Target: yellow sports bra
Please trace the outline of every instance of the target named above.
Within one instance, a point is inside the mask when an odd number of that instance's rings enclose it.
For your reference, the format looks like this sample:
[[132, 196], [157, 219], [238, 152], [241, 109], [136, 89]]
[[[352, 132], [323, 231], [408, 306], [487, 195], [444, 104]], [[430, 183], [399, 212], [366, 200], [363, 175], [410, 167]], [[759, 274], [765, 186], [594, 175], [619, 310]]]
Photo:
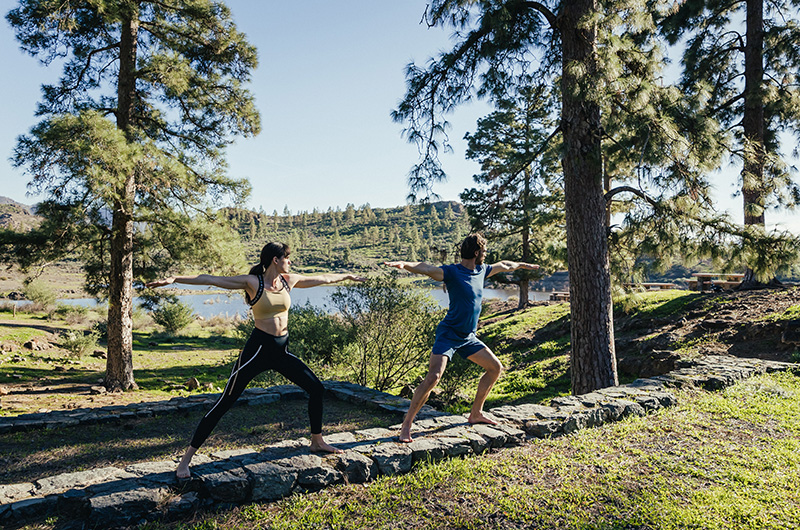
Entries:
[[255, 320], [268, 319], [284, 316], [288, 316], [288, 311], [291, 305], [290, 290], [289, 286], [284, 277], [280, 275], [283, 286], [279, 291], [270, 291], [264, 289], [264, 280], [262, 275], [258, 275], [259, 285], [257, 293], [253, 300], [247, 299], [248, 304], [251, 306]]

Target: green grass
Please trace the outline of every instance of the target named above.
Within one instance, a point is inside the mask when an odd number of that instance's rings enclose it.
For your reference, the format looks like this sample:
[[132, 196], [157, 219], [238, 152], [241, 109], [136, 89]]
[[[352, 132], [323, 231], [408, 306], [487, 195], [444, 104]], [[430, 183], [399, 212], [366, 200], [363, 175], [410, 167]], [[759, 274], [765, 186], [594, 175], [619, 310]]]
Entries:
[[408, 475], [380, 479], [366, 486], [343, 484], [315, 494], [297, 495], [273, 504], [255, 504], [215, 514], [206, 514], [188, 523], [151, 523], [142, 527], [150, 530], [215, 528], [220, 529], [270, 528], [275, 529], [447, 528], [663, 529], [756, 530], [796, 528], [800, 522], [800, 401], [800, 378], [785, 373], [754, 378], [717, 394], [691, 390], [679, 391], [679, 407], [555, 439], [536, 441], [521, 447], [462, 459], [419, 465]]
[[479, 331], [480, 337], [488, 343], [498, 343], [517, 336], [527, 331], [542, 328], [569, 315], [569, 304], [552, 304], [532, 307], [516, 313], [512, 316], [496, 322], [482, 326]]
[[616, 299], [614, 303], [614, 311], [617, 315], [621, 314], [629, 316], [635, 316], [643, 318], [663, 318], [681, 312], [690, 304], [697, 300], [697, 293], [689, 293], [683, 290], [658, 290], [638, 293], [631, 293]]
[[800, 304], [789, 307], [782, 313], [777, 313], [769, 314], [761, 316], [758, 320], [763, 321], [784, 321], [800, 319]]

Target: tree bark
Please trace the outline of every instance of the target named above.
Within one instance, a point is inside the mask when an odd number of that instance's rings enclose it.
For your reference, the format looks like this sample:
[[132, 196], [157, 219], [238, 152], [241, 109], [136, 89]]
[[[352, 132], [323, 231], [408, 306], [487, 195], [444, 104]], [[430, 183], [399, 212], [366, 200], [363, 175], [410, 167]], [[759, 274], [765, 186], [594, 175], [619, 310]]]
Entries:
[[600, 135], [601, 127], [599, 106], [587, 97], [590, 81], [596, 74], [596, 28], [586, 26], [586, 20], [598, 9], [595, 0], [577, 0], [564, 3], [560, 19], [563, 51], [562, 66], [562, 120], [561, 125], [564, 141], [563, 165], [565, 184], [565, 203], [570, 286], [571, 334], [571, 377], [573, 394], [580, 394], [618, 384], [613, 334], [612, 306], [601, 154]]
[[[745, 68], [744, 110], [742, 123], [745, 142], [742, 175], [742, 189], [744, 216], [744, 225], [765, 227], [763, 186], [765, 158], [764, 138], [765, 132], [763, 92], [763, 41], [764, 37], [763, 20], [763, 0], [746, 0], [746, 21]], [[748, 265], [741, 286], [745, 288], [752, 288], [760, 285], [752, 269]]]
[[[110, 392], [139, 388], [134, 381], [132, 353], [133, 261], [133, 211], [135, 200], [135, 177], [132, 171], [127, 175], [123, 184], [117, 192], [112, 218], [110, 261], [108, 327], [108, 352], [105, 385]], [[118, 96], [117, 127], [128, 133], [132, 124], [136, 97], [135, 87], [138, 23], [138, 17], [133, 14], [122, 24], [120, 47], [120, 68], [118, 80]]]

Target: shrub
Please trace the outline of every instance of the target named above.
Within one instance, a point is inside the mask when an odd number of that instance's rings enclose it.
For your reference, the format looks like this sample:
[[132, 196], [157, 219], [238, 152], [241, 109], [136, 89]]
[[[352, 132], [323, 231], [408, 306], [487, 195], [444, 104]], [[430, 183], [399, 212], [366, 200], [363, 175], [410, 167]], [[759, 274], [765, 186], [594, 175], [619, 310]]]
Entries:
[[61, 346], [70, 352], [72, 357], [81, 357], [96, 348], [99, 337], [99, 333], [93, 331], [86, 333], [75, 330], [68, 330], [61, 336]]
[[329, 364], [352, 339], [351, 330], [345, 324], [340, 317], [328, 314], [325, 310], [316, 307], [307, 302], [306, 305], [292, 309], [289, 320], [290, 348], [292, 352], [308, 360], [318, 360]]
[[25, 298], [44, 309], [48, 309], [56, 304], [56, 294], [43, 280], [35, 280], [30, 282], [25, 286], [24, 291]]
[[50, 315], [51, 318], [59, 318], [71, 325], [85, 324], [88, 319], [89, 308], [83, 306], [58, 303]]
[[408, 383], [413, 377], [427, 366], [425, 361], [430, 352], [434, 336], [434, 330], [443, 312], [427, 293], [413, 287], [400, 284], [395, 276], [383, 276], [352, 286], [340, 286], [330, 297], [347, 327], [352, 341], [341, 361], [349, 367], [351, 378], [354, 382], [380, 390], [388, 390]]
[[189, 305], [179, 301], [168, 301], [151, 310], [151, 315], [154, 321], [165, 329], [168, 333], [176, 333], [190, 324], [195, 318], [193, 309]]

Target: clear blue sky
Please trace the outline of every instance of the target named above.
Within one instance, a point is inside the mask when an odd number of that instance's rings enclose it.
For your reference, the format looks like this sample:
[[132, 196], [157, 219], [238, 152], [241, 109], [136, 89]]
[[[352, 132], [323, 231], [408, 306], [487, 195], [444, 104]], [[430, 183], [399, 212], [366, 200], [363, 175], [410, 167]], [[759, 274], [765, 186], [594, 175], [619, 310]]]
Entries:
[[[390, 113], [405, 92], [404, 68], [411, 60], [421, 64], [442, 49], [450, 48], [449, 33], [439, 28], [431, 29], [419, 24], [426, 0], [366, 0], [285, 2], [244, 0], [227, 0], [238, 27], [258, 49], [259, 65], [251, 86], [261, 113], [263, 132], [256, 138], [238, 141], [227, 151], [231, 176], [249, 178], [254, 189], [248, 206], [270, 212], [288, 207], [292, 212], [366, 203], [378, 208], [404, 205], [407, 192], [407, 173], [417, 159], [417, 149], [400, 137], [401, 126], [390, 120]], [[0, 194], [30, 205], [40, 198], [26, 196], [27, 177], [8, 163], [17, 136], [26, 133], [36, 121], [33, 115], [42, 84], [56, 82], [61, 68], [44, 69], [35, 59], [21, 53], [5, 19], [0, 30], [4, 80], [0, 90], [4, 104], [0, 130]], [[449, 181], [434, 188], [444, 199], [457, 200], [459, 192], [473, 184], [471, 178], [479, 166], [464, 159], [464, 133], [474, 131], [477, 119], [491, 110], [483, 101], [465, 105], [453, 116], [450, 137], [455, 153], [441, 155]], [[729, 198], [735, 190], [735, 168], [717, 181], [719, 205], [734, 212], [735, 220], [741, 222], [741, 200]], [[768, 222], [783, 222], [800, 234], [800, 215], [768, 213]], [[3, 5], [5, 15], [11, 2]]]

